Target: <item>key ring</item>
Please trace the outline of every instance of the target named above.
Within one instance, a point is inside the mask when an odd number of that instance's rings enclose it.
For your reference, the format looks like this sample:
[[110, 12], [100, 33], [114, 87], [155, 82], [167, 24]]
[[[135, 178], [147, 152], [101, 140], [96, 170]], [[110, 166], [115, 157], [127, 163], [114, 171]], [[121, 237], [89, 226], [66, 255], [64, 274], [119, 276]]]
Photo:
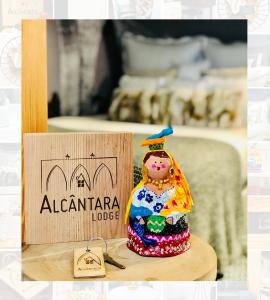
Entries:
[[105, 252], [106, 254], [108, 249], [108, 245], [106, 241], [107, 240], [105, 240], [101, 237], [94, 237], [92, 238], [87, 241], [87, 245], [86, 252], [91, 252], [91, 250], [89, 248], [89, 242], [96, 240], [100, 240], [103, 241], [103, 242], [105, 246], [106, 252]]

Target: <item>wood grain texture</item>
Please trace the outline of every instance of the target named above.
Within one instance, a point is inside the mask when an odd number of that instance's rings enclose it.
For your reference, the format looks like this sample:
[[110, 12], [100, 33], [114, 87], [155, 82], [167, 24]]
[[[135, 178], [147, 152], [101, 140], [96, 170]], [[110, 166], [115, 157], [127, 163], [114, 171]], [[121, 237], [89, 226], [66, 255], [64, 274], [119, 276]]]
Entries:
[[123, 237], [127, 236], [127, 230], [123, 220], [126, 206], [133, 184], [133, 167], [132, 134], [128, 133], [44, 133], [42, 134], [26, 134], [24, 139], [25, 149], [25, 207], [26, 229], [26, 242], [30, 244], [49, 243], [86, 240], [92, 237], [112, 238]]
[[48, 110], [47, 81], [47, 37], [46, 20], [24, 20], [22, 23], [22, 242], [26, 241], [25, 240], [24, 193], [24, 158], [24, 153], [23, 134], [25, 133], [38, 132], [46, 132], [48, 128]]
[[[114, 239], [108, 241], [108, 253], [118, 262], [126, 266], [126, 269], [122, 270], [105, 263], [106, 272], [106, 276], [96, 280], [122, 281], [134, 281], [138, 280], [155, 281], [189, 281], [198, 280], [213, 281], [216, 279], [217, 267], [217, 258], [215, 252], [211, 246], [196, 236], [191, 234], [191, 248], [186, 252], [178, 256], [165, 258], [156, 258], [142, 257], [129, 250], [126, 245], [128, 239]], [[30, 245], [22, 254], [22, 271], [24, 275], [30, 279], [42, 281], [53, 280], [61, 280], [65, 281], [78, 280], [73, 278], [73, 249], [76, 248], [86, 247], [86, 242], [60, 243], [52, 245]], [[102, 246], [102, 242], [96, 241], [89, 244], [93, 247]], [[78, 279], [81, 280], [94, 280], [90, 278]]]

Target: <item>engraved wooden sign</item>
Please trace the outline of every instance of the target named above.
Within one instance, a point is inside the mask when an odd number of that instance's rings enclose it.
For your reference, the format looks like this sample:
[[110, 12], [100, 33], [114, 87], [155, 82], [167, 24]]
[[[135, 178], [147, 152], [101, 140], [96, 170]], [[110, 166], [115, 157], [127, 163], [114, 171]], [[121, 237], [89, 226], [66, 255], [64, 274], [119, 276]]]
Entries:
[[128, 133], [44, 133], [40, 134], [24, 134], [25, 209], [26, 235], [26, 243], [36, 244], [86, 240], [92, 237], [112, 238], [125, 237], [127, 233], [124, 223], [124, 214], [129, 195], [133, 185], [133, 170], [132, 135]]

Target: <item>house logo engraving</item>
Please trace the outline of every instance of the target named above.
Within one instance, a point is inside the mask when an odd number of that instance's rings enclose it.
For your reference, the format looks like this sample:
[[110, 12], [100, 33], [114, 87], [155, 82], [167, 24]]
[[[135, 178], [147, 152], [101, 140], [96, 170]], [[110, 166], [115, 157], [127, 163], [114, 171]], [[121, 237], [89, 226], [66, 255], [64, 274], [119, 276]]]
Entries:
[[92, 153], [89, 157], [77, 158], [72, 158], [68, 154], [63, 158], [41, 160], [41, 193], [49, 192], [52, 185], [57, 185], [58, 189], [62, 191], [73, 191], [78, 189], [80, 190], [93, 191], [98, 186], [101, 179], [102, 178], [106, 180], [106, 185], [115, 188], [117, 184], [117, 178], [118, 174], [117, 165], [117, 157], [97, 157]]

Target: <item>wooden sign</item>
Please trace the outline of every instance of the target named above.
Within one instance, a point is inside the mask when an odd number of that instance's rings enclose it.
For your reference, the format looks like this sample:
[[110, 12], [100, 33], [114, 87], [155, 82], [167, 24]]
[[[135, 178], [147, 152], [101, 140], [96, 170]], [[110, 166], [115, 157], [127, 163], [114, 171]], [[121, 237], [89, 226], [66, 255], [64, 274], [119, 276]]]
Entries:
[[26, 243], [35, 244], [87, 240], [93, 237], [101, 237], [105, 239], [123, 237], [127, 235], [124, 223], [124, 214], [129, 195], [133, 185], [133, 168], [132, 135], [127, 133], [43, 133], [41, 134], [24, 134], [24, 141], [25, 204]]

